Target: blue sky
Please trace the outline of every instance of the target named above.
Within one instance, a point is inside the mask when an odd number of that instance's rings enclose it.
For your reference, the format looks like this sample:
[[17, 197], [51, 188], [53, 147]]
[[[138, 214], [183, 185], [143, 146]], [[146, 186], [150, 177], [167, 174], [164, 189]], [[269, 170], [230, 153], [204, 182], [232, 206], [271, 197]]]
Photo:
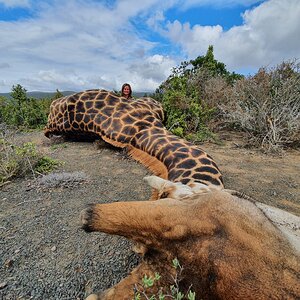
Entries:
[[69, 90], [79, 91], [92, 88], [119, 89], [123, 82], [130, 82], [135, 91], [153, 91], [167, 78], [172, 68], [184, 60], [193, 59], [200, 55], [204, 55], [209, 45], [213, 45], [216, 59], [225, 63], [229, 70], [245, 74], [253, 74], [262, 66], [272, 67], [284, 60], [300, 58], [300, 0], [268, 0], [264, 1], [252, 0], [146, 0], [138, 2], [134, 0], [118, 0], [114, 1], [86, 0], [0, 0], [0, 92], [10, 92], [12, 85], [20, 83], [29, 91], [38, 90], [42, 91]]

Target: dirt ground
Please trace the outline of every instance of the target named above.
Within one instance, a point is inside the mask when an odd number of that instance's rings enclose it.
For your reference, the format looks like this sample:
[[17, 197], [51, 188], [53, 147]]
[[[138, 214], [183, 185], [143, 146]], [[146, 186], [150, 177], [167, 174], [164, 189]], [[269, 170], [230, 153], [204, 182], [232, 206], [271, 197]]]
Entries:
[[[60, 144], [53, 144], [40, 132], [21, 134], [18, 138], [24, 141], [31, 141], [37, 144], [39, 149], [50, 156], [65, 163], [55, 172], [69, 174], [71, 178], [57, 180], [57, 185], [45, 184], [31, 176], [11, 182], [0, 189], [0, 299], [83, 299], [91, 292], [105, 289], [116, 283], [130, 271], [139, 259], [131, 250], [131, 244], [123, 238], [110, 236], [100, 233], [87, 234], [80, 229], [79, 214], [86, 204], [134, 200], [147, 200], [150, 196], [150, 188], [144, 184], [142, 178], [150, 173], [141, 165], [126, 157], [122, 151], [106, 145], [98, 146], [92, 143], [74, 142], [67, 142]], [[239, 137], [227, 134], [222, 136], [224, 143], [220, 145], [208, 143], [200, 146], [214, 158], [223, 174], [226, 188], [238, 190], [260, 201], [286, 210], [300, 216], [300, 152], [296, 150], [290, 151], [279, 157], [263, 154], [259, 151], [244, 148], [243, 140]]]

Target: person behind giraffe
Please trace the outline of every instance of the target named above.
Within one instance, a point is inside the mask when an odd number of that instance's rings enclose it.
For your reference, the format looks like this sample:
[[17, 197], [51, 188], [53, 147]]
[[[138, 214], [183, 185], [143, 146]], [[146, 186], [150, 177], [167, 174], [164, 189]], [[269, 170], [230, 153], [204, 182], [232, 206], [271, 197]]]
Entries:
[[130, 84], [126, 83], [125, 82], [122, 86], [121, 92], [121, 96], [126, 98], [128, 99], [132, 98], [132, 90]]

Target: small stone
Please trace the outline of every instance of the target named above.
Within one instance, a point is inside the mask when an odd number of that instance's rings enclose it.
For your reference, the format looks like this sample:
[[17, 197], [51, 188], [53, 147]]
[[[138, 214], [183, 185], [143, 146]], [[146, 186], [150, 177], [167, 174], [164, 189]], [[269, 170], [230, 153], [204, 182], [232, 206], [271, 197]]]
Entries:
[[6, 287], [7, 286], [7, 282], [1, 282], [0, 285], [0, 289], [2, 289]]
[[57, 246], [53, 246], [51, 249], [52, 252], [56, 251], [57, 248], [55, 247]]
[[8, 259], [7, 261], [6, 259], [5, 266], [6, 268], [10, 268], [13, 264], [13, 260], [12, 259]]

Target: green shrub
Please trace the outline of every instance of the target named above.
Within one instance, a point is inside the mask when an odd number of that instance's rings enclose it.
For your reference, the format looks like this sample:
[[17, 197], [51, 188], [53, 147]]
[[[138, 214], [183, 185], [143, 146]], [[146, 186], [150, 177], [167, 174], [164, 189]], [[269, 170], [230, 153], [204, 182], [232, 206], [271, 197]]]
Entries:
[[206, 101], [207, 95], [205, 89], [206, 83], [212, 79], [217, 77], [222, 78], [227, 86], [243, 77], [237, 74], [228, 72], [224, 64], [214, 59], [213, 51], [213, 47], [210, 46], [205, 56], [200, 56], [195, 59], [188, 62], [182, 62], [180, 66], [174, 68], [172, 73], [167, 80], [160, 85], [153, 97], [162, 103], [166, 116], [166, 127], [175, 134], [182, 137], [201, 136], [203, 140], [207, 137], [214, 139], [215, 135], [207, 133], [213, 129], [211, 125], [218, 112], [217, 107], [213, 104]]
[[166, 116], [166, 127], [175, 134], [193, 141], [204, 141], [208, 139], [216, 141], [217, 137], [213, 132], [223, 127], [246, 132], [249, 138], [248, 143], [269, 151], [279, 150], [288, 147], [300, 147], [300, 64], [296, 61], [284, 62], [272, 69], [262, 68], [253, 76], [244, 77], [238, 74], [228, 72], [224, 64], [215, 60], [213, 54], [213, 47], [210, 46], [205, 56], [200, 56], [188, 62], [182, 62], [179, 67], [174, 68], [172, 73], [166, 81], [162, 83], [153, 96], [162, 103]]
[[26, 128], [40, 128], [46, 125], [52, 99], [40, 99], [28, 98], [26, 94], [26, 89], [19, 84], [12, 87], [11, 98], [0, 98], [0, 121], [9, 125]]
[[55, 160], [47, 156], [42, 156], [37, 162], [35, 165], [34, 170], [36, 172], [40, 174], [47, 174], [51, 172], [59, 166], [62, 165], [62, 162]]
[[165, 83], [165, 87], [161, 93], [160, 102], [161, 100], [166, 116], [166, 127], [175, 134], [182, 136], [184, 136], [192, 132], [194, 133], [202, 130], [206, 126], [207, 122], [212, 116], [214, 112], [214, 109], [207, 107], [204, 102], [200, 100], [200, 95], [187, 79], [184, 77], [174, 77]]
[[45, 156], [38, 152], [35, 144], [31, 142], [24, 143], [20, 145], [14, 142], [14, 131], [9, 130], [3, 123], [0, 127], [0, 185], [4, 183], [12, 178], [17, 177], [21, 177], [30, 171], [34, 176], [37, 174], [45, 174], [50, 172], [59, 166], [62, 163]]

